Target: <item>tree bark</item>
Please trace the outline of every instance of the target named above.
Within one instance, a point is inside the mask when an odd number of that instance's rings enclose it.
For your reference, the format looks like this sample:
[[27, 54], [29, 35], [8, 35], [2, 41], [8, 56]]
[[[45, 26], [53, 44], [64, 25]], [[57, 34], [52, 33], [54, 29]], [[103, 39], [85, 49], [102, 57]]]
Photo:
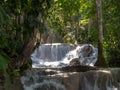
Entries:
[[96, 0], [97, 10], [98, 26], [98, 60], [95, 65], [98, 66], [102, 67], [106, 67], [107, 65], [105, 61], [103, 50], [103, 29], [102, 22], [103, 24], [102, 13], [102, 6], [101, 2], [103, 1], [100, 0]]
[[89, 19], [88, 28], [88, 37], [90, 35], [92, 22], [92, 18]]
[[9, 64], [9, 66], [11, 69], [18, 68], [19, 68], [24, 65], [28, 63], [30, 59], [31, 54], [33, 50], [35, 42], [36, 42], [36, 35], [38, 31], [37, 27], [36, 29], [35, 27], [34, 31], [31, 36], [24, 45], [22, 50], [20, 51], [22, 51], [20, 55], [18, 57], [14, 58], [13, 59]]

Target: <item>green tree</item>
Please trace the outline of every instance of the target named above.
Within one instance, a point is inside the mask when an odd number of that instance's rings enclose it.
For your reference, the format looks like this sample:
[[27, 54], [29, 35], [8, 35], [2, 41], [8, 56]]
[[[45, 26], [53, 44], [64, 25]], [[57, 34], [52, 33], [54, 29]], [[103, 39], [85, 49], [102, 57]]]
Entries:
[[[36, 41], [36, 33], [38, 33], [43, 29], [41, 29], [42, 23], [42, 17], [39, 17], [41, 13], [44, 18], [46, 14], [47, 16], [47, 10], [49, 9], [51, 0], [35, 0], [37, 1], [31, 0], [18, 0], [17, 2], [14, 0], [3, 0], [1, 1], [0, 2], [0, 77], [2, 77], [6, 88], [6, 82], [10, 81], [8, 79], [9, 75], [12, 78], [17, 75], [18, 75], [19, 71], [21, 71], [22, 67], [30, 62], [30, 58], [31, 54], [32, 53], [34, 48], [34, 44]], [[7, 88], [6, 90], [8, 90]]]
[[98, 24], [98, 30], [99, 28], [98, 33], [99, 33], [98, 36], [98, 60], [96, 64], [97, 66], [106, 67], [107, 65], [105, 61], [103, 50], [103, 27], [102, 23], [103, 25], [102, 14], [102, 5], [101, 0], [96, 0], [97, 10]]

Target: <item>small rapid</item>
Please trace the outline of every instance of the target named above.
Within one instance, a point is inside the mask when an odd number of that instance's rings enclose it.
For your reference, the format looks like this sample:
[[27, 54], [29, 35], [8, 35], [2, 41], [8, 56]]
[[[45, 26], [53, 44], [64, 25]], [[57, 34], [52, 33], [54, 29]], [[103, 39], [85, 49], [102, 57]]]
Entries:
[[120, 73], [120, 69], [114, 68], [115, 69], [108, 68], [110, 69], [93, 70], [88, 71], [84, 72], [65, 72], [53, 69], [40, 69], [32, 68], [32, 69], [27, 71], [27, 73], [23, 76], [21, 77], [21, 81], [23, 85], [24, 90], [120, 90], [120, 76], [119, 78]]
[[[26, 71], [25, 73], [21, 78], [21, 82], [23, 86], [24, 90], [120, 90], [120, 76], [119, 78], [120, 72], [120, 68], [104, 68], [95, 69], [95, 67], [93, 67], [97, 60], [98, 52], [97, 48], [90, 44], [77, 45], [69, 44], [57, 43], [54, 43], [50, 44], [43, 44], [41, 45], [37, 48], [35, 50], [31, 56], [32, 62], [33, 62], [32, 67], [31, 69]], [[85, 70], [89, 67], [90, 68], [91, 66], [91, 69], [87, 70]], [[83, 67], [83, 71], [82, 69]]]
[[98, 52], [97, 48], [96, 48], [92, 45], [91, 44], [77, 45], [56, 43], [52, 44], [43, 44], [41, 45], [36, 49], [35, 50], [31, 56], [31, 58], [33, 62], [33, 67], [36, 67], [34, 68], [39, 67], [37, 68], [42, 67], [48, 66], [51, 67], [63, 67], [69, 65], [71, 65], [69, 64], [77, 61], [78, 61], [79, 64], [84, 66], [88, 65], [86, 66], [94, 66], [94, 65], [97, 60], [97, 52]]

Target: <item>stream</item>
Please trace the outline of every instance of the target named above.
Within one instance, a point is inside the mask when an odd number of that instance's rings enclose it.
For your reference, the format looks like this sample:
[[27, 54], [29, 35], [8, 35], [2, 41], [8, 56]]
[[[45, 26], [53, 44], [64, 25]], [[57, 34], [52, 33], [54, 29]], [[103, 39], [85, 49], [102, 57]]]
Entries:
[[[35, 50], [31, 56], [32, 62], [33, 62], [32, 67], [31, 69], [26, 71], [25, 76], [24, 74], [21, 78], [21, 82], [23, 86], [24, 90], [120, 90], [120, 68], [108, 68], [104, 69], [102, 68], [96, 69], [94, 66], [97, 60], [98, 50], [93, 45], [89, 44], [78, 45], [70, 44], [57, 43], [53, 43], [51, 44], [43, 44], [41, 45], [37, 48]], [[91, 68], [90, 70], [86, 70], [90, 68], [88, 67], [92, 67]], [[84, 70], [81, 69], [85, 68], [84, 69]]]

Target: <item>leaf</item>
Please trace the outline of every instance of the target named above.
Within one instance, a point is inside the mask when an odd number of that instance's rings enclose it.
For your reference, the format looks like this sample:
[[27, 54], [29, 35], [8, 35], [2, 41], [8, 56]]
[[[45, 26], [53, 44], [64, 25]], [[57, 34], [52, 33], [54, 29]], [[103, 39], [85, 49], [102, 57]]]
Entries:
[[5, 90], [9, 90], [9, 89], [11, 82], [10, 76], [6, 71], [5, 69], [4, 74], [5, 72], [5, 77], [4, 86]]
[[71, 40], [70, 37], [67, 37], [66, 40], [69, 41]]
[[57, 30], [52, 31], [55, 33], [57, 33]]
[[6, 60], [1, 54], [0, 57], [0, 68], [5, 68], [6, 70], [8, 66], [6, 65], [8, 65]]
[[4, 24], [8, 21], [7, 18], [7, 14], [4, 9], [0, 6], [0, 24]]
[[10, 59], [10, 58], [1, 51], [0, 54], [0, 68], [5, 69], [9, 68], [8, 67], [8, 63]]

